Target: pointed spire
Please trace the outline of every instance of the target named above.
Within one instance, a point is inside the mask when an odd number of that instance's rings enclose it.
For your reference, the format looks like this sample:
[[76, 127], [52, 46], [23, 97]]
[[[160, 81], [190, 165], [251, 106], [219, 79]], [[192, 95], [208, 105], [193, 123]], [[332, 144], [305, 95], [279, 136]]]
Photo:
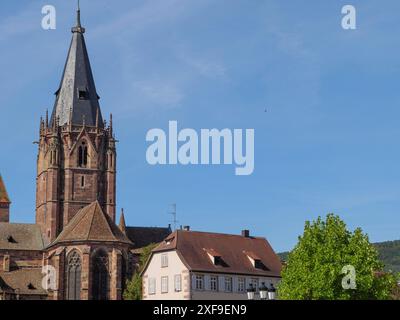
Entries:
[[45, 125], [46, 130], [47, 129], [49, 124], [48, 119], [48, 109], [46, 109]]
[[110, 136], [113, 137], [113, 117], [111, 112], [110, 114], [110, 122], [109, 126], [110, 130]]
[[0, 173], [0, 203], [10, 204], [11, 202], [8, 195], [5, 185], [2, 178], [1, 174]]
[[126, 233], [126, 226], [124, 214], [124, 210], [122, 207], [121, 212], [121, 214], [119, 224], [119, 228], [125, 235]]
[[44, 122], [42, 116], [40, 118], [40, 131], [39, 129], [40, 134], [42, 134], [44, 127]]
[[76, 27], [72, 28], [73, 35], [59, 88], [56, 93], [56, 99], [50, 122], [51, 126], [58, 115], [60, 118], [61, 127], [70, 121], [70, 108], [72, 108], [72, 125], [82, 125], [82, 115], [85, 115], [86, 125], [94, 127], [96, 122], [96, 113], [99, 112], [99, 127], [103, 128], [103, 121], [99, 104], [99, 97], [96, 88], [84, 37], [85, 29], [81, 26], [80, 13], [80, 9], [78, 6]]

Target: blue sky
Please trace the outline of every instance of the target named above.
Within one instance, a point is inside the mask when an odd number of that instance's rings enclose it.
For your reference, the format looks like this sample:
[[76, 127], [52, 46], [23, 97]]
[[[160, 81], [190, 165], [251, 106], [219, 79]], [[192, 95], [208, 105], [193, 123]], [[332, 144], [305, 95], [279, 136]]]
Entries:
[[[375, 241], [399, 239], [400, 177], [399, 121], [400, 113], [400, 37], [400, 1], [240, 0], [190, 0], [81, 0], [82, 22], [87, 29], [86, 39], [104, 118], [112, 111], [118, 144], [118, 207], [124, 207], [128, 225], [166, 226], [172, 218], [167, 213], [169, 204], [176, 203], [179, 223], [200, 230], [234, 233], [248, 227], [252, 234], [267, 237], [278, 252], [292, 248], [306, 221], [331, 212], [341, 215], [351, 229], [360, 226]], [[1, 1], [0, 8], [0, 111], [1, 158], [0, 170], [12, 199], [12, 221], [17, 222], [34, 222], [36, 159], [37, 147], [31, 143], [38, 138], [39, 117], [52, 107], [66, 57], [75, 18], [75, 1], [21, 1]], [[146, 161], [146, 132], [152, 128], [167, 128], [169, 120], [177, 120], [179, 128], [255, 128], [255, 170], [252, 176], [234, 176], [234, 166], [149, 166]], [[349, 2], [357, 8], [357, 31], [346, 31], [341, 28], [341, 7]], [[46, 31], [41, 28], [41, 8], [48, 3], [57, 8], [57, 29]]]

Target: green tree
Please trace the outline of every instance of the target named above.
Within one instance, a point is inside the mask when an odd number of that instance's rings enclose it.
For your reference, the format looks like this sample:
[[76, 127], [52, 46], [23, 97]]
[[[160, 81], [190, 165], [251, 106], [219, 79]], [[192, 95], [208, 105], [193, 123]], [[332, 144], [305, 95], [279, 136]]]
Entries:
[[[325, 221], [320, 217], [311, 223], [307, 221], [305, 225], [304, 232], [293, 251], [289, 253], [287, 263], [282, 270], [282, 280], [279, 286], [279, 298], [284, 299], [368, 299], [389, 299], [395, 286], [395, 276], [382, 272], [383, 264], [379, 261], [377, 251], [370, 243], [367, 235], [363, 234], [361, 229], [357, 229], [353, 232], [348, 231], [344, 222], [337, 216], [329, 214]], [[348, 279], [348, 274], [342, 272], [344, 266], [353, 266], [355, 271], [355, 288], [351, 289], [345, 285], [353, 283]]]
[[152, 251], [158, 244], [150, 244], [142, 249], [139, 260], [139, 265], [131, 280], [127, 280], [126, 287], [124, 291], [123, 296], [124, 300], [142, 300], [142, 279], [140, 275], [147, 262], [150, 257]]

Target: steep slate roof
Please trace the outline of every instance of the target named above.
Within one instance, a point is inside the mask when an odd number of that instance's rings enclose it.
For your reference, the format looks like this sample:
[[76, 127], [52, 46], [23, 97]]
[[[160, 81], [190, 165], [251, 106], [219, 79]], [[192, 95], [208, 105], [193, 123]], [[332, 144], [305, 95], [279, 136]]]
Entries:
[[44, 247], [44, 243], [42, 237], [41, 231], [39, 226], [34, 224], [24, 224], [4, 223], [0, 223], [0, 250], [42, 250]]
[[[262, 276], [270, 276], [279, 277], [282, 266], [279, 258], [275, 253], [266, 239], [258, 237], [246, 237], [238, 235], [234, 235], [214, 233], [191, 231], [177, 230], [163, 241], [153, 252], [159, 252], [172, 250], [176, 250], [187, 267], [193, 271], [203, 272], [226, 273], [251, 275]], [[261, 260], [263, 268], [255, 268], [247, 255], [250, 252]], [[218, 253], [223, 263], [214, 265], [208, 255], [207, 251]]]
[[[82, 125], [84, 120], [86, 125], [95, 126], [98, 119], [98, 126], [103, 128], [103, 122], [99, 102], [99, 97], [97, 93], [85, 42], [84, 35], [85, 29], [81, 27], [80, 18], [80, 10], [77, 11], [77, 26], [71, 29], [73, 34], [60, 86], [56, 93], [56, 99], [51, 119], [51, 125], [57, 116], [59, 119], [59, 125], [63, 125], [70, 122], [69, 119], [71, 118], [73, 124]], [[80, 98], [79, 96], [79, 91], [85, 92], [86, 98]]]
[[15, 290], [18, 289], [18, 294], [25, 295], [42, 295], [47, 296], [47, 292], [42, 288], [42, 284], [43, 274], [41, 273], [41, 269], [22, 269], [9, 272], [4, 272], [0, 271], [0, 291], [11, 292], [17, 293]]
[[159, 243], [165, 239], [171, 232], [171, 228], [151, 227], [126, 227], [126, 234], [129, 239], [133, 242], [135, 248], [142, 248], [147, 246], [153, 243]]
[[0, 175], [0, 203], [5, 203], [9, 204], [10, 202], [10, 200], [3, 181], [1, 174]]
[[49, 245], [52, 246], [60, 243], [67, 242], [97, 241], [110, 242], [120, 242], [130, 244], [132, 245], [131, 241], [125, 236], [108, 215], [104, 213], [98, 201], [96, 201], [91, 204], [81, 209], [77, 213], [63, 230], [54, 242]]

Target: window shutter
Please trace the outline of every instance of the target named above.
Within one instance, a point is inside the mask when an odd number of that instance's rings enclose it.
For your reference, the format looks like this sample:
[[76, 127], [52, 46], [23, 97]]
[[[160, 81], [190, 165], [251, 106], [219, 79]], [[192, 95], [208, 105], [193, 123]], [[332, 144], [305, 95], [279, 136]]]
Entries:
[[225, 290], [225, 276], [220, 276], [219, 275], [218, 280], [219, 284], [218, 282], [219, 290], [220, 292], [224, 292]]
[[232, 279], [232, 292], [238, 292], [238, 278], [237, 276], [233, 276]]
[[195, 291], [196, 289], [196, 275], [194, 274], [192, 274], [192, 279], [191, 288], [192, 290], [190, 291]]
[[211, 290], [210, 289], [210, 277], [209, 275], [205, 275], [204, 278], [204, 289], [207, 291]]

